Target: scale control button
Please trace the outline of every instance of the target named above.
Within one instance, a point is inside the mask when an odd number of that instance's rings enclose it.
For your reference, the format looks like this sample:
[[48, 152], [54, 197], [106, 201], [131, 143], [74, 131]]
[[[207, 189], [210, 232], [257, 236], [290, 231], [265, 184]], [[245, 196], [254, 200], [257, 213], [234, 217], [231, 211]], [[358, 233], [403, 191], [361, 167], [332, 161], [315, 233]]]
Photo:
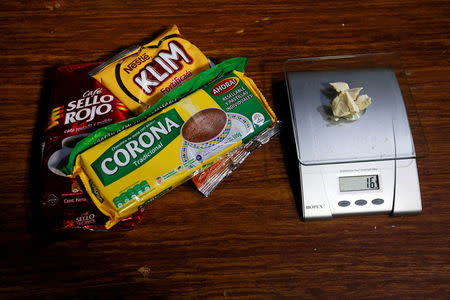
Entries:
[[362, 199], [358, 200], [357, 201], [356, 199], [355, 204], [359, 206], [363, 206], [367, 204], [367, 201]]
[[338, 205], [342, 207], [346, 207], [350, 205], [350, 201], [342, 200], [344, 201], [340, 201], [339, 200]]
[[373, 199], [371, 202], [373, 203], [371, 204], [380, 205], [384, 203], [384, 199], [379, 198], [375, 198], [377, 199]]

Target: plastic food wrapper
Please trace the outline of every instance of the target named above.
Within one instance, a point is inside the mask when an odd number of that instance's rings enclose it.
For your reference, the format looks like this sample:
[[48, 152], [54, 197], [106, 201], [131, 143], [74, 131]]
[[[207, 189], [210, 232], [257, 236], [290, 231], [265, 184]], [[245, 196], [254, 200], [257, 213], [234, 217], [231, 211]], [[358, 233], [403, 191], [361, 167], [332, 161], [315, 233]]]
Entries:
[[137, 114], [141, 113], [175, 88], [205, 70], [209, 69], [209, 62], [206, 56], [195, 46], [181, 37], [178, 29], [176, 24], [151, 42], [141, 46], [133, 46], [123, 51], [89, 73], [107, 88], [131, 110]]
[[260, 147], [268, 142], [279, 133], [282, 127], [282, 122], [277, 120], [275, 126], [268, 128], [253, 138], [248, 142], [238, 147], [232, 151], [226, 154], [224, 158], [210, 166], [203, 171], [192, 178], [192, 181], [197, 188], [204, 196], [208, 197], [222, 181], [238, 168], [250, 154]]
[[[41, 181], [42, 194], [39, 198], [42, 215], [42, 230], [49, 232], [78, 229], [87, 230], [106, 230], [104, 224], [108, 219], [94, 204], [78, 178], [68, 178], [61, 170], [68, 160], [70, 154], [76, 143], [100, 127], [121, 121], [131, 117], [131, 113], [119, 100], [87, 74], [100, 63], [88, 63], [58, 67], [54, 74], [54, 86], [49, 101], [48, 121], [43, 138], [43, 149], [41, 165]], [[113, 230], [130, 230], [140, 219], [143, 212], [138, 212], [117, 225]]]
[[276, 117], [253, 81], [242, 73], [247, 63], [247, 58], [235, 58], [226, 61], [202, 73], [162, 98], [157, 104], [137, 117], [100, 129], [77, 144], [64, 171], [73, 178], [79, 176], [88, 192], [100, 210], [110, 218], [105, 227], [110, 228], [118, 222], [136, 212], [147, 204], [181, 184], [237, 147], [247, 142], [274, 124]]

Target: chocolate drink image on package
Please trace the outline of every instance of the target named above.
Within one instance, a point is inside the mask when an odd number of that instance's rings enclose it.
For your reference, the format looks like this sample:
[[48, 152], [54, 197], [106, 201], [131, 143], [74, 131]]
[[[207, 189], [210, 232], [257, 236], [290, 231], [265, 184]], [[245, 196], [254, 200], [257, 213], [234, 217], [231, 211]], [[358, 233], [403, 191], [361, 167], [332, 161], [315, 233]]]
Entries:
[[227, 117], [226, 113], [222, 110], [217, 108], [208, 108], [200, 111], [190, 117], [184, 124], [181, 131], [181, 134], [184, 140], [193, 143], [203, 143], [211, 140], [215, 138], [222, 133], [227, 123]]

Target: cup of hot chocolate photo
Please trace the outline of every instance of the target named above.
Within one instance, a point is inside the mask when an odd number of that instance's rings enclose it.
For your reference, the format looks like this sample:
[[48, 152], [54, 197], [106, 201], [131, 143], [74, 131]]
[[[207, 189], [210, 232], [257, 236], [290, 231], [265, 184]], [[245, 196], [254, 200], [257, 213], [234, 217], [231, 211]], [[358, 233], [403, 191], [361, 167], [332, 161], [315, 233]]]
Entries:
[[221, 143], [226, 138], [230, 132], [231, 126], [231, 121], [223, 110], [218, 108], [207, 108], [197, 112], [188, 119], [183, 125], [181, 129], [181, 135], [188, 145], [197, 149], [205, 149]]
[[51, 155], [48, 160], [48, 166], [49, 170], [53, 172], [54, 174], [62, 176], [67, 176], [61, 170], [67, 163], [71, 152], [78, 142], [90, 134], [88, 133], [71, 136], [64, 138], [61, 143], [63, 147], [59, 150], [58, 150]]

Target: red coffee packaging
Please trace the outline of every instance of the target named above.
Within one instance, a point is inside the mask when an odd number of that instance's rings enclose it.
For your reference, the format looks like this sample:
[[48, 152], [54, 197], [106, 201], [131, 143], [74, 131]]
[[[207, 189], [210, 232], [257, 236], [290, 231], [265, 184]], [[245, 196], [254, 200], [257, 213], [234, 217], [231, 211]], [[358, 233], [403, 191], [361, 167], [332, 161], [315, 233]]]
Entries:
[[[45, 230], [50, 232], [76, 229], [105, 231], [104, 225], [108, 218], [99, 211], [90, 198], [79, 180], [66, 177], [59, 169], [66, 164], [71, 151], [78, 142], [90, 133], [101, 127], [133, 117], [129, 110], [105, 88], [87, 74], [101, 63], [86, 63], [59, 67], [56, 71], [54, 81], [54, 86], [49, 100], [48, 123], [45, 129], [43, 140], [43, 149], [41, 165], [42, 195], [41, 200], [41, 219]], [[142, 211], [138, 212], [119, 223], [111, 230], [130, 230], [141, 219]]]

